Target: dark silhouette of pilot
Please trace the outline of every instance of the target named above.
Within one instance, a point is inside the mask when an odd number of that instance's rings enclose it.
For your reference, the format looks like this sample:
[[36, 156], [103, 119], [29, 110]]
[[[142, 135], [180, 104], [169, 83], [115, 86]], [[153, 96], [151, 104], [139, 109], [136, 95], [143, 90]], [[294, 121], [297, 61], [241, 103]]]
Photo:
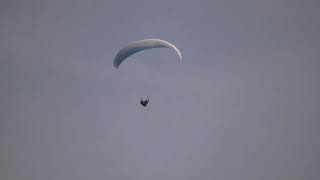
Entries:
[[149, 102], [149, 98], [145, 99], [142, 99], [141, 97], [140, 104], [144, 107], [146, 107]]

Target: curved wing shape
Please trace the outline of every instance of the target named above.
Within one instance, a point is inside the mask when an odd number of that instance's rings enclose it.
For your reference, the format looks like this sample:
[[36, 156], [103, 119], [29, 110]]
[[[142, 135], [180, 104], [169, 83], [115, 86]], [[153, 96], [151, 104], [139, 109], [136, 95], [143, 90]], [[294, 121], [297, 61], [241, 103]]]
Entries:
[[141, 40], [130, 43], [125, 47], [119, 51], [114, 60], [114, 62], [113, 64], [115, 68], [118, 68], [121, 63], [128, 57], [133, 54], [143, 50], [154, 48], [170, 48], [174, 50], [178, 55], [181, 61], [182, 59], [182, 58], [181, 54], [177, 48], [172, 44], [166, 41], [158, 39], [143, 39], [145, 40]]

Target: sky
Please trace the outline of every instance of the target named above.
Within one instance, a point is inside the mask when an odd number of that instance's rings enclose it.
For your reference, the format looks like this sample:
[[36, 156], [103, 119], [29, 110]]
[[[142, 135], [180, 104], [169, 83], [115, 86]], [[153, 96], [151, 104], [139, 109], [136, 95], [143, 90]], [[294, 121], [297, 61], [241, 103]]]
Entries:
[[[103, 0], [79, 1], [63, 0], [52, 1], [46, 0], [1, 0], [0, 8], [0, 179], [47, 180], [130, 180], [194, 180], [246, 180], [251, 179], [272, 180], [312, 180], [320, 178], [320, 121], [320, 70], [320, 20], [320, 4], [315, 0], [204, 0], [195, 1], [160, 0]], [[134, 54], [117, 69], [113, 68], [113, 60], [117, 52], [129, 42], [148, 38], [159, 38], [173, 43], [182, 53], [183, 61], [179, 62], [176, 54], [170, 49], [154, 49]], [[144, 109], [139, 103], [140, 97], [150, 97], [150, 104]]]

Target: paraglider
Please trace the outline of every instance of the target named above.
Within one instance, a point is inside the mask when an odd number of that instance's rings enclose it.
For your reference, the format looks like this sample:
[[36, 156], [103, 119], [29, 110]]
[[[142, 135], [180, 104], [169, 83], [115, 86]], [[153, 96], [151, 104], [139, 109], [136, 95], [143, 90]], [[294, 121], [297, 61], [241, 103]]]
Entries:
[[[159, 39], [143, 39], [145, 40], [141, 40], [135, 41], [130, 43], [119, 51], [115, 57], [114, 60], [113, 64], [115, 68], [117, 68], [130, 56], [138, 52], [149, 49], [156, 48], [169, 48], [174, 50], [179, 57], [180, 62], [182, 59], [182, 57], [180, 51], [172, 44], [166, 41]], [[145, 99], [140, 98], [140, 103], [144, 108], [149, 102], [149, 98]]]

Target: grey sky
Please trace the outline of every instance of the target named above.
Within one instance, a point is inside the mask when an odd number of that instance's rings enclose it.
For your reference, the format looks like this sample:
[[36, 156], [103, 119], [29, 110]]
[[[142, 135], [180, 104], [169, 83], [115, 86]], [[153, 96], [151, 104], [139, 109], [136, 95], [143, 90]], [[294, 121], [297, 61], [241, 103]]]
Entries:
[[[213, 180], [246, 180], [250, 179], [269, 180], [283, 180], [320, 179], [319, 141], [320, 97], [319, 69], [320, 45], [319, 2], [310, 0], [240, 0], [176, 1], [172, 0], [152, 1], [93, 0], [89, 1], [1, 0], [0, 8], [0, 179], [49, 180], [102, 180], [150, 180], [184, 180], [188, 179]], [[174, 43], [181, 51], [184, 60], [180, 64], [175, 53], [167, 49], [155, 49], [134, 55], [118, 69], [113, 68], [112, 61], [118, 50], [127, 43], [144, 38], [159, 38]], [[149, 96], [151, 101], [147, 108], [142, 108], [139, 104], [140, 96]]]

